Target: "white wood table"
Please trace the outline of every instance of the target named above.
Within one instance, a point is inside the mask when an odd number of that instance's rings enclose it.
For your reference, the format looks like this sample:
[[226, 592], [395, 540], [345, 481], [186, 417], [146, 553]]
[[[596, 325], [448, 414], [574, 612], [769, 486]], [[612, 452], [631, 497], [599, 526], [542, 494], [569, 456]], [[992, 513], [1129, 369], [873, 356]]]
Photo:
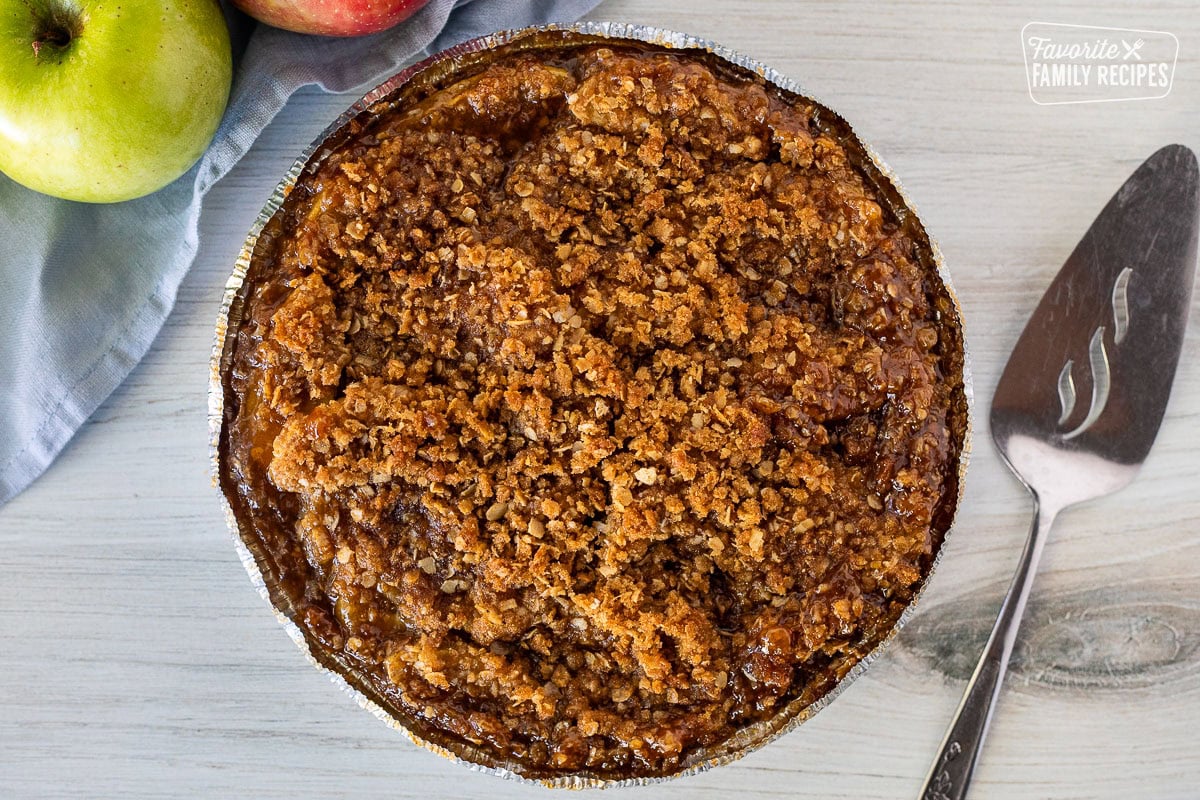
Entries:
[[[974, 454], [956, 532], [918, 615], [864, 677], [811, 722], [736, 764], [656, 787], [615, 790], [608, 797], [914, 798], [982, 643], [1026, 533], [1031, 504], [989, 445], [985, 413], [1003, 361], [1037, 299], [1104, 202], [1145, 156], [1172, 140], [1200, 148], [1200, 17], [1187, 2], [1076, 4], [1049, 10], [1027, 3], [932, 3], [883, 9], [746, 0], [610, 0], [591, 15], [686, 30], [723, 42], [791, 75], [848, 118], [898, 173], [943, 248], [965, 309], [977, 400]], [[308, 665], [251, 586], [233, 550], [208, 473], [205, 409], [209, 353], [221, 290], [243, 237], [275, 183], [303, 147], [354, 98], [298, 94], [241, 164], [210, 194], [202, 217], [200, 255], [153, 350], [39, 481], [0, 511], [0, 797], [222, 796], [541, 797], [546, 790], [468, 771], [417, 748], [364, 712]], [[1200, 456], [1200, 320], [1194, 312], [1178, 379], [1159, 441], [1137, 484], [1114, 497], [1068, 512], [1054, 531], [973, 791], [973, 798], [1200, 797]], [[1035, 106], [1027, 92], [1019, 31], [1030, 20], [1168, 30], [1181, 40], [1174, 90], [1157, 101], [1058, 106]]]

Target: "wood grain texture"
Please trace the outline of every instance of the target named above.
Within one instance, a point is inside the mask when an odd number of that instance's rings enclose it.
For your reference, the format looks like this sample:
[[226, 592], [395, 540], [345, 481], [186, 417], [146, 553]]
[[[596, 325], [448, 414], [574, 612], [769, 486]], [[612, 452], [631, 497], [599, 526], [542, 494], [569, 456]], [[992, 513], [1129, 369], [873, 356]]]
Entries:
[[[0, 512], [0, 797], [328, 796], [533, 798], [545, 790], [470, 772], [418, 749], [359, 709], [305, 662], [252, 589], [232, 549], [207, 472], [205, 397], [209, 351], [221, 290], [245, 232], [292, 158], [353, 99], [303, 92], [294, 99], [245, 160], [211, 192], [201, 221], [201, 251], [155, 348], [40, 480]], [[945, 253], [965, 310], [979, 412], [984, 410], [1009, 350], [1044, 288], [1106, 200], [1145, 156], [1172, 140], [1200, 149], [1200, 19], [1191, 3], [1005, 3], [932, 2], [870, 6], [757, 0], [610, 0], [591, 16], [687, 30], [723, 42], [789, 74], [850, 120], [898, 174]], [[972, 798], [1192, 798], [1200, 794], [1200, 464], [1200, 323], [1195, 314], [1159, 442], [1136, 483], [1119, 495], [1064, 513], [1050, 540]], [[606, 798], [901, 798], [915, 795], [997, 608], [1029, 523], [1030, 502], [990, 447], [980, 413], [964, 505], [941, 568], [910, 625], [864, 677], [810, 723], [734, 765], [666, 785], [610, 792]], [[1027, 96], [1018, 32], [1030, 20], [1169, 30], [1182, 45], [1173, 90], [1163, 101], [1041, 108]]]

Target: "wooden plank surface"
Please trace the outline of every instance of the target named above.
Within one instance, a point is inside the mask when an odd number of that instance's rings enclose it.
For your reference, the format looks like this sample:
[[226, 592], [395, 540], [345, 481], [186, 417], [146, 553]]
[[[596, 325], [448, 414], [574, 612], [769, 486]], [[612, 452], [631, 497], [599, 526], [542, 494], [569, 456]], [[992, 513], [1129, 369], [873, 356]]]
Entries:
[[[990, 447], [983, 413], [1009, 349], [1041, 292], [1107, 198], [1147, 154], [1172, 140], [1200, 148], [1200, 16], [1185, 2], [1064, 4], [935, 2], [873, 6], [753, 0], [609, 0], [591, 17], [643, 22], [709, 36], [790, 74], [849, 119], [898, 174], [944, 251], [965, 309], [977, 398], [976, 435], [964, 506], [942, 565], [914, 621], [863, 678], [812, 722], [734, 765], [660, 786], [612, 791], [608, 797], [889, 798], [914, 796], [989, 627], [1026, 532], [1031, 504]], [[220, 293], [241, 240], [277, 180], [305, 144], [353, 100], [306, 91], [296, 97], [246, 159], [209, 196], [202, 219], [200, 255], [153, 350], [41, 479], [0, 512], [0, 797], [305, 796], [530, 798], [545, 790], [470, 772], [416, 748], [358, 708], [306, 663], [250, 586], [230, 543], [207, 471], [205, 398], [209, 352]], [[1200, 470], [1200, 320], [1194, 319], [1163, 431], [1139, 481], [1119, 495], [1066, 513], [1053, 533], [972, 798], [1188, 798], [1200, 795]], [[1163, 101], [1039, 107], [1027, 95], [1019, 32], [1031, 20], [1168, 30], [1181, 40], [1174, 90]]]

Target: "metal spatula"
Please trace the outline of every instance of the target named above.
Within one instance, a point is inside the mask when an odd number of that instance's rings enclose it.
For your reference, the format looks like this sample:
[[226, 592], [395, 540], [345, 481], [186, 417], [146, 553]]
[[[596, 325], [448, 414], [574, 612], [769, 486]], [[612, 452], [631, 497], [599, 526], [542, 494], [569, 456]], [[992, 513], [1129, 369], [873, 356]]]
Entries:
[[1165, 146], [1145, 161], [1114, 195], [1067, 260], [1027, 324], [1000, 379], [991, 409], [991, 435], [1004, 460], [1035, 498], [1033, 527], [996, 623], [922, 791], [922, 800], [957, 800], [964, 798], [998, 695], [1042, 549], [1057, 514], [1068, 506], [1116, 491], [1132, 481], [1151, 448], [1164, 413], [1182, 347], [1197, 257], [1197, 216], [1200, 209], [1200, 183], [1195, 155], [1186, 146]]

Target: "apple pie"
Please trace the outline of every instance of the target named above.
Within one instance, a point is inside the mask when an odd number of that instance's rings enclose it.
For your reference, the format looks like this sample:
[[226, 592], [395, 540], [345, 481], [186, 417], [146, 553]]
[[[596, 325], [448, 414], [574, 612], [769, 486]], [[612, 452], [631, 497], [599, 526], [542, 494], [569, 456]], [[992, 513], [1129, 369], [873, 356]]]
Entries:
[[278, 606], [298, 627], [312, 653], [421, 739], [470, 760], [546, 781], [575, 775], [603, 781], [677, 774], [781, 726], [827, 693], [890, 634], [922, 585], [953, 514], [966, 419], [960, 321], [922, 226], [843, 121], [829, 110], [706, 53], [559, 32], [531, 46], [500, 48], [399, 90], [330, 137], [258, 238], [226, 341], [219, 481]]

